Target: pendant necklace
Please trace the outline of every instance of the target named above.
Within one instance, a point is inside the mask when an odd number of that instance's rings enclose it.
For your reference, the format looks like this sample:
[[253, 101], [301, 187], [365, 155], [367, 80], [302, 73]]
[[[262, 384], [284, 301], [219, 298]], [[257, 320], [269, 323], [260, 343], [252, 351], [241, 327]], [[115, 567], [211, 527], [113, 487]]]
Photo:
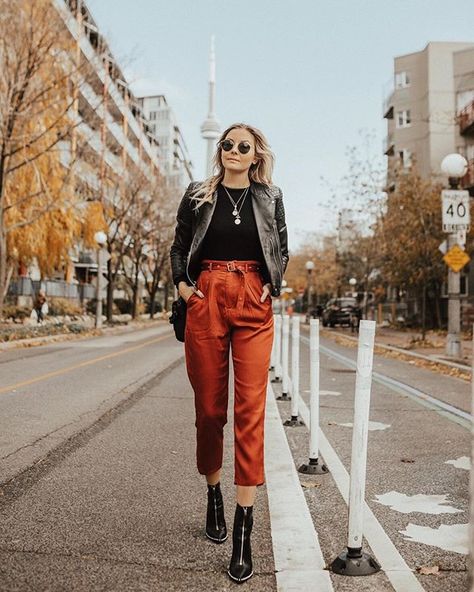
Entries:
[[[234, 201], [227, 189], [224, 185], [223, 186], [228, 196], [234, 207], [232, 213], [235, 218], [234, 223], [238, 226], [241, 222], [240, 211], [242, 207], [250, 187], [250, 186], [246, 187], [239, 198], [238, 198], [237, 202]], [[237, 208], [238, 202], [242, 199], [242, 202], [238, 210]]]

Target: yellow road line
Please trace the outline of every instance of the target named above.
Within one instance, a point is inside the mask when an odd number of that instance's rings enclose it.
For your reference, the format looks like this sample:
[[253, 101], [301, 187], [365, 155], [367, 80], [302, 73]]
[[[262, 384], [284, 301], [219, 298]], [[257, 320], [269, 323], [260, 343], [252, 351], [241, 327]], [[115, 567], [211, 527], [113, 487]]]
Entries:
[[131, 352], [137, 350], [146, 346], [169, 338], [173, 334], [169, 332], [169, 334], [147, 341], [139, 345], [131, 347], [121, 351], [108, 354], [71, 366], [55, 371], [51, 372], [14, 384], [0, 388], [0, 394], [32, 384], [53, 377], [58, 376], [79, 368], [87, 366]]

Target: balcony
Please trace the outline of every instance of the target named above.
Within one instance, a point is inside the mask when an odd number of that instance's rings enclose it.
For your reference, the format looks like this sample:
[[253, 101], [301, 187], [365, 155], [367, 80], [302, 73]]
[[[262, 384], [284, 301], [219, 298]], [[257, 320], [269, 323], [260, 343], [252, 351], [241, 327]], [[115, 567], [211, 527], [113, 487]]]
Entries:
[[460, 130], [460, 135], [469, 135], [474, 134], [474, 100], [458, 113], [458, 119]]
[[474, 159], [468, 160], [468, 168], [467, 172], [461, 180], [461, 184], [462, 188], [468, 190], [471, 196], [474, 196]]
[[383, 150], [385, 155], [388, 156], [393, 156], [395, 152], [395, 147], [393, 134], [389, 134], [384, 138], [383, 145]]

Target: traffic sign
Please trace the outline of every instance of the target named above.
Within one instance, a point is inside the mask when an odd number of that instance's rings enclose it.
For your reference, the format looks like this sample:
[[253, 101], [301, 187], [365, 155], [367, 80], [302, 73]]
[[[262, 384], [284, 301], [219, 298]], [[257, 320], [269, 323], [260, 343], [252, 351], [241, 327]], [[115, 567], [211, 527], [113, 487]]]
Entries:
[[451, 233], [463, 229], [469, 229], [470, 223], [469, 192], [465, 190], [442, 190], [442, 215], [443, 231]]
[[469, 255], [464, 251], [456, 244], [444, 255], [443, 259], [451, 269], [455, 272], [459, 272], [470, 260]]

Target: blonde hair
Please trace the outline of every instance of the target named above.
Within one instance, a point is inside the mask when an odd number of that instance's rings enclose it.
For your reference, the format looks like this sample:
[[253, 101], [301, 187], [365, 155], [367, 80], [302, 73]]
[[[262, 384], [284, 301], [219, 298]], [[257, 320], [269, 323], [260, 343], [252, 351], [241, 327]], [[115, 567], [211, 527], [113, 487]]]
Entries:
[[240, 128], [249, 131], [253, 136], [255, 143], [255, 155], [257, 162], [251, 165], [249, 171], [249, 180], [263, 184], [268, 185], [272, 184], [272, 177], [274, 161], [274, 155], [270, 148], [267, 140], [260, 130], [250, 125], [243, 123], [235, 123], [228, 127], [222, 134], [217, 144], [217, 148], [212, 160], [213, 168], [217, 173], [209, 177], [197, 186], [189, 197], [197, 202], [196, 209], [200, 207], [204, 202], [212, 202], [214, 193], [218, 185], [224, 178], [225, 170], [222, 164], [221, 157], [222, 148], [220, 146], [220, 142], [225, 139], [227, 135], [231, 130]]

